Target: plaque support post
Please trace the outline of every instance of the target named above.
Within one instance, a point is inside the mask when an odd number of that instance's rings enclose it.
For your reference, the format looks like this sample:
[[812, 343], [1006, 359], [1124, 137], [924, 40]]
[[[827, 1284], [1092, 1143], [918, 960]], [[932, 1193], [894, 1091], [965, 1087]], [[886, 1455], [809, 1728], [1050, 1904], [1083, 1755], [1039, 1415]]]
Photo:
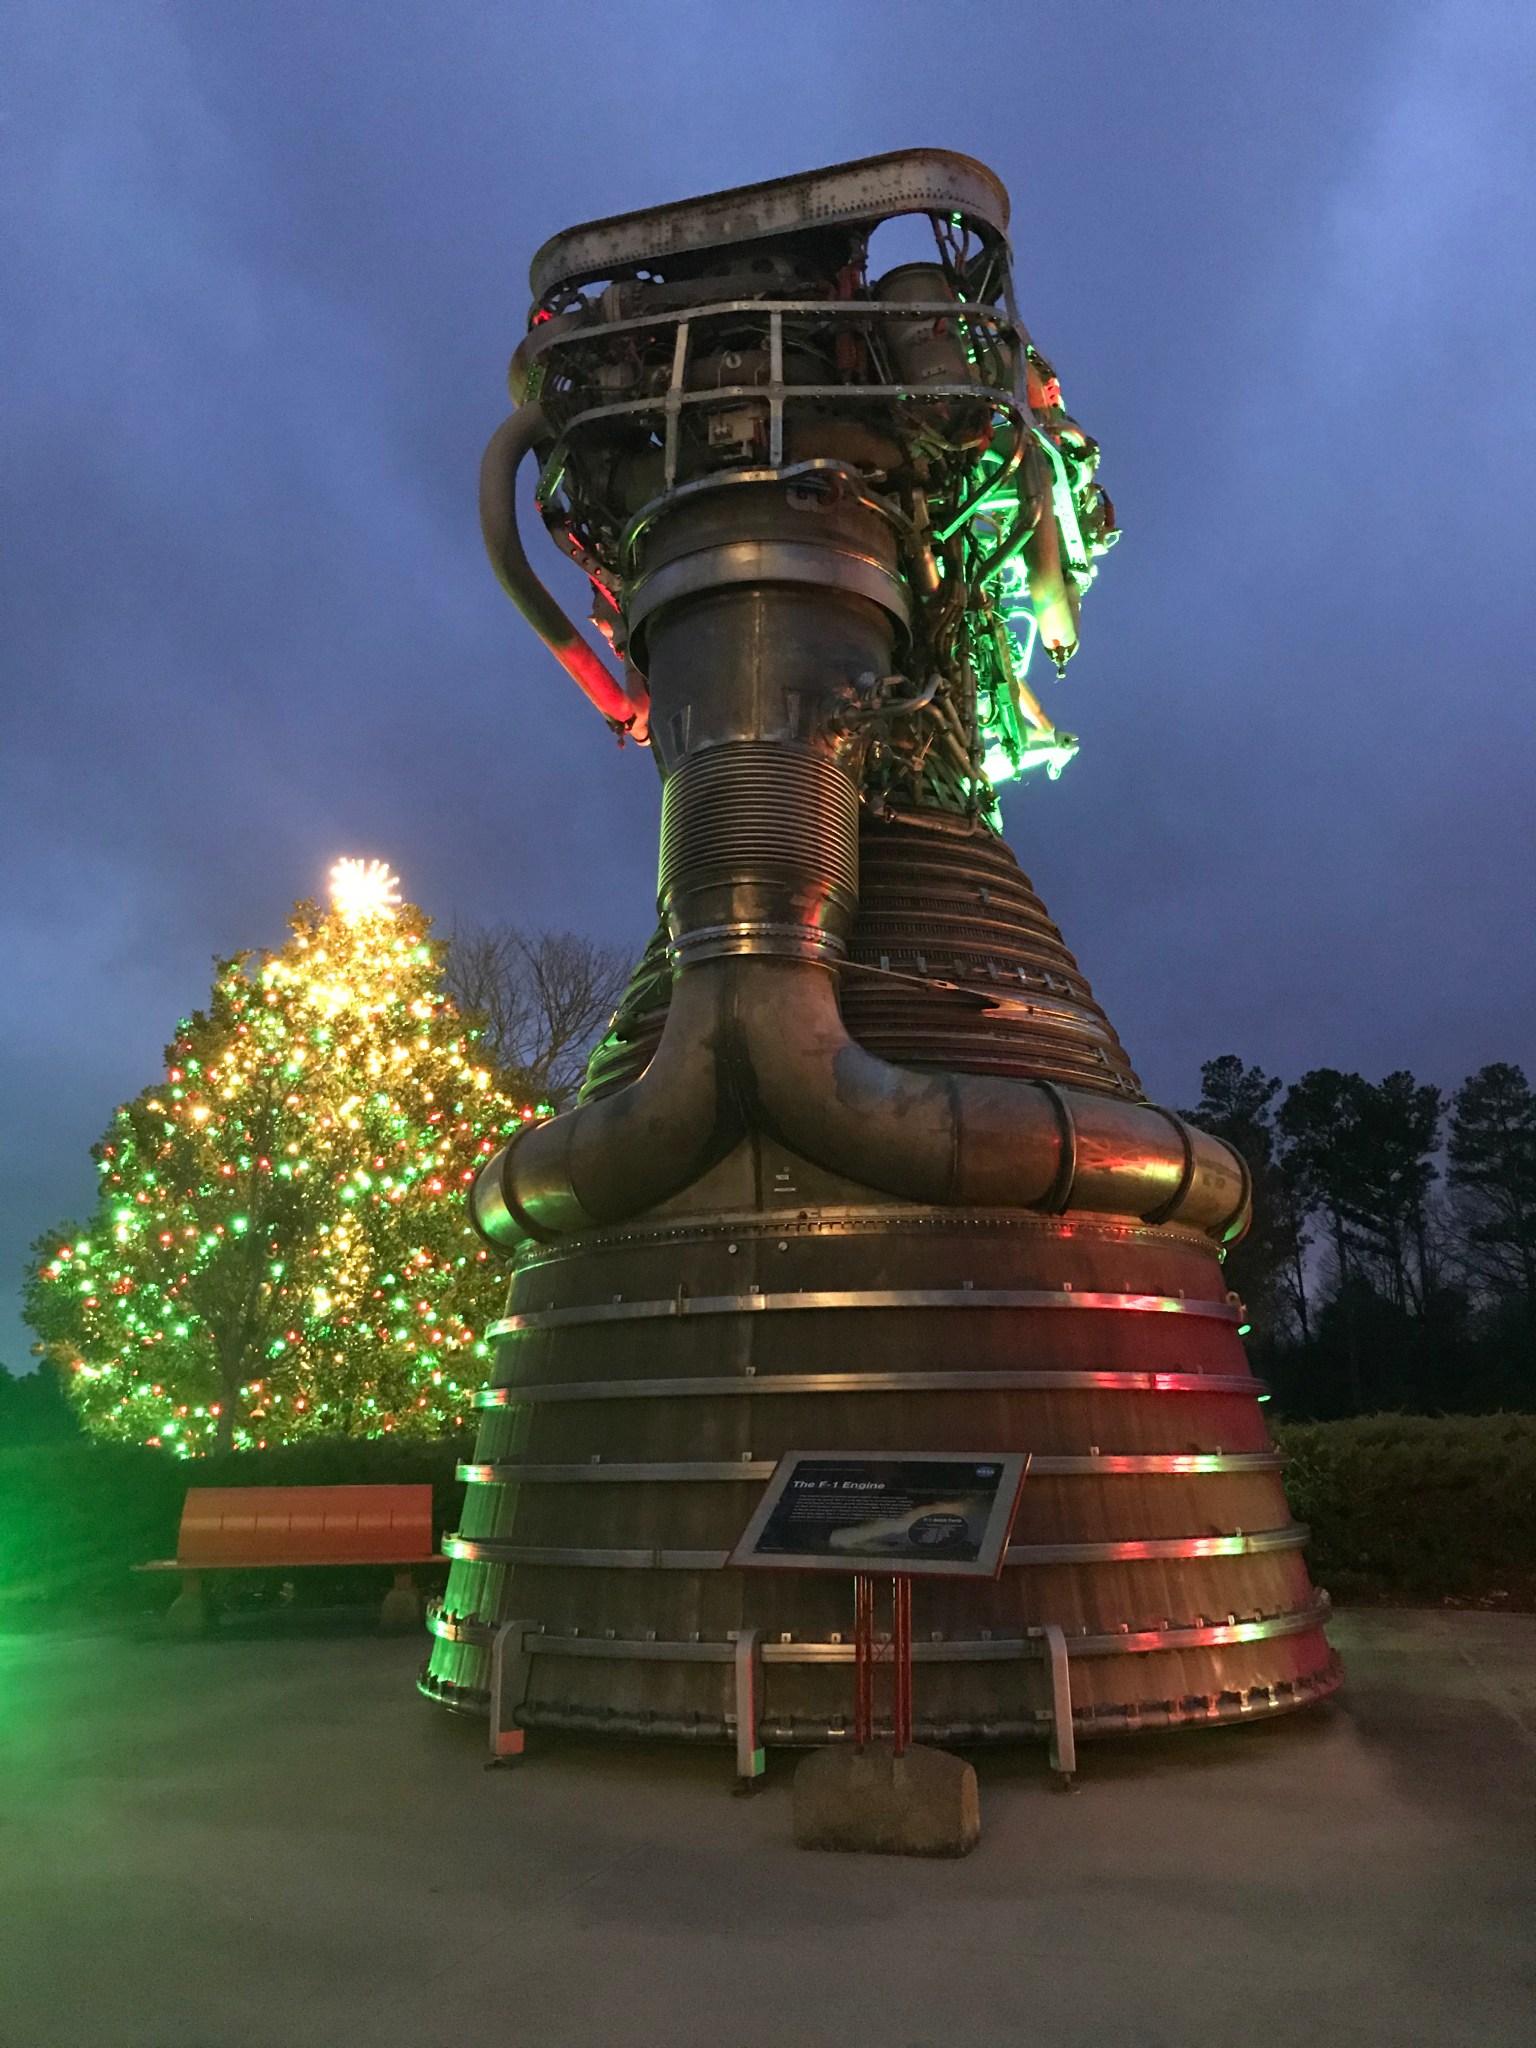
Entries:
[[[861, 1753], [874, 1740], [875, 1712], [875, 1668], [887, 1646], [878, 1641], [875, 1626], [875, 1576], [854, 1574], [855, 1750]], [[908, 1575], [893, 1575], [890, 1580], [892, 1622], [888, 1648], [892, 1674], [891, 1691], [892, 1742], [895, 1756], [902, 1756], [912, 1743], [912, 1681], [911, 1580]]]

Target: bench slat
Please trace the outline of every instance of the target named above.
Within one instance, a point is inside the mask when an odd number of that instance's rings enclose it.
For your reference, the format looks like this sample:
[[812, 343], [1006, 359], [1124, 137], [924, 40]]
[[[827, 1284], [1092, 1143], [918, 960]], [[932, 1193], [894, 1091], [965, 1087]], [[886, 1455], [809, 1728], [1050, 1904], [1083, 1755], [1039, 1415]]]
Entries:
[[425, 1485], [240, 1488], [193, 1488], [187, 1493], [178, 1539], [176, 1564], [183, 1569], [364, 1563], [402, 1564], [432, 1561], [432, 1488]]

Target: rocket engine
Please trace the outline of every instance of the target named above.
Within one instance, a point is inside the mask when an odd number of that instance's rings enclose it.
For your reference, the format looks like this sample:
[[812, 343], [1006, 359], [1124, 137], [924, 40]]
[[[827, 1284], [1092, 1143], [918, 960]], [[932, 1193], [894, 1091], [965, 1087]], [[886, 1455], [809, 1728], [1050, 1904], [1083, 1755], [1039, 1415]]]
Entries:
[[[1220, 1256], [1247, 1224], [1249, 1176], [1234, 1150], [1146, 1101], [1123, 1047], [997, 826], [996, 782], [1016, 773], [1058, 774], [1074, 752], [1027, 684], [1035, 647], [1061, 668], [1077, 644], [1080, 599], [1117, 530], [1097, 458], [1014, 307], [1004, 188], [982, 164], [944, 151], [907, 151], [572, 228], [534, 258], [531, 325], [511, 364], [516, 410], [486, 450], [481, 518], [504, 588], [620, 737], [648, 744], [662, 780], [657, 930], [571, 1110], [521, 1132], [481, 1173], [471, 1196], [477, 1228], [515, 1261], [465, 1507], [423, 1690], [449, 1705], [485, 1709], [492, 1636], [506, 1616], [534, 1623], [523, 1725], [715, 1739], [731, 1729], [734, 1640], [750, 1627], [765, 1646], [761, 1729], [770, 1744], [835, 1741], [852, 1718], [848, 1590], [834, 1579], [729, 1572], [725, 1560], [783, 1451], [1028, 1450], [1034, 1459], [1001, 1578], [923, 1582], [915, 1591], [915, 1723], [919, 1740], [1017, 1739], [1049, 1730], [1049, 1670], [1028, 1652], [1047, 1623], [1066, 1631], [1077, 1733], [1252, 1718], [1316, 1700], [1339, 1680], [1247, 1362]], [[513, 490], [530, 454], [545, 527], [590, 580], [603, 657], [535, 577], [521, 542]], [[900, 215], [932, 224], [933, 257], [871, 276], [870, 236]]]

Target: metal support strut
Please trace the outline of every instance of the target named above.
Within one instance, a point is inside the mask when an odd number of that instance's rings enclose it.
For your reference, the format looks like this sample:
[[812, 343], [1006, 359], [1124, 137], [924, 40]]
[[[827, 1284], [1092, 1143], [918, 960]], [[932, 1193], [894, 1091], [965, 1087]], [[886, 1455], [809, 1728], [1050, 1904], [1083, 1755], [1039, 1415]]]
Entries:
[[765, 1770], [765, 1752], [759, 1737], [759, 1717], [762, 1683], [762, 1665], [760, 1633], [756, 1628], [744, 1628], [736, 1635], [733, 1655], [735, 1711], [736, 1791], [744, 1793], [754, 1791]]
[[487, 1768], [516, 1761], [524, 1753], [525, 1735], [515, 1718], [527, 1692], [530, 1664], [524, 1637], [538, 1633], [540, 1624], [525, 1618], [503, 1621], [492, 1640], [490, 1666], [489, 1739], [490, 1756]]
[[1058, 1624], [1047, 1624], [1043, 1630], [1050, 1668], [1052, 1734], [1049, 1753], [1050, 1767], [1059, 1774], [1065, 1787], [1076, 1771], [1075, 1740], [1068, 1654], [1064, 1632]]

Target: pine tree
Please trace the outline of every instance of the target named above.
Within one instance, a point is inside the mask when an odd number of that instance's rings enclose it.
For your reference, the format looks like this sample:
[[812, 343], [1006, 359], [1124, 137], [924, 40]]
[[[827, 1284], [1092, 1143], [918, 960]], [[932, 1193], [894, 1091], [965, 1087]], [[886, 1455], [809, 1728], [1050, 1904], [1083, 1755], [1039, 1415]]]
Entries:
[[1536, 1309], [1536, 1095], [1520, 1067], [1501, 1062], [1487, 1065], [1465, 1080], [1451, 1102], [1448, 1179], [1458, 1193], [1470, 1265], [1480, 1282], [1496, 1294], [1518, 1292]]
[[1355, 1073], [1316, 1068], [1289, 1089], [1277, 1112], [1276, 1125], [1286, 1141], [1284, 1164], [1307, 1211], [1326, 1217], [1341, 1288], [1352, 1280], [1375, 1286], [1398, 1308], [1422, 1314], [1438, 1283], [1428, 1206], [1441, 1114], [1440, 1090], [1399, 1069], [1373, 1085]]
[[504, 1095], [441, 986], [442, 952], [422, 911], [402, 903], [380, 863], [341, 862], [333, 873], [333, 908], [296, 904], [289, 940], [278, 952], [220, 960], [207, 1009], [182, 1022], [167, 1052], [165, 1078], [119, 1110], [95, 1153], [102, 1184], [91, 1222], [60, 1227], [35, 1245], [26, 1311], [88, 1430], [103, 1436], [165, 1445], [187, 1454], [333, 1433], [437, 1435], [469, 1422], [487, 1321], [497, 1313], [505, 1277], [471, 1231], [462, 1196], [479, 1165], [533, 1109]]
[[1225, 1139], [1243, 1156], [1252, 1177], [1253, 1214], [1249, 1233], [1225, 1255], [1228, 1281], [1245, 1302], [1260, 1345], [1270, 1344], [1280, 1323], [1293, 1319], [1305, 1336], [1308, 1312], [1304, 1268], [1305, 1238], [1291, 1190], [1278, 1163], [1273, 1105], [1284, 1083], [1255, 1065], [1245, 1065], [1237, 1055], [1226, 1054], [1201, 1065], [1202, 1094], [1198, 1106], [1184, 1113], [1188, 1121]]

